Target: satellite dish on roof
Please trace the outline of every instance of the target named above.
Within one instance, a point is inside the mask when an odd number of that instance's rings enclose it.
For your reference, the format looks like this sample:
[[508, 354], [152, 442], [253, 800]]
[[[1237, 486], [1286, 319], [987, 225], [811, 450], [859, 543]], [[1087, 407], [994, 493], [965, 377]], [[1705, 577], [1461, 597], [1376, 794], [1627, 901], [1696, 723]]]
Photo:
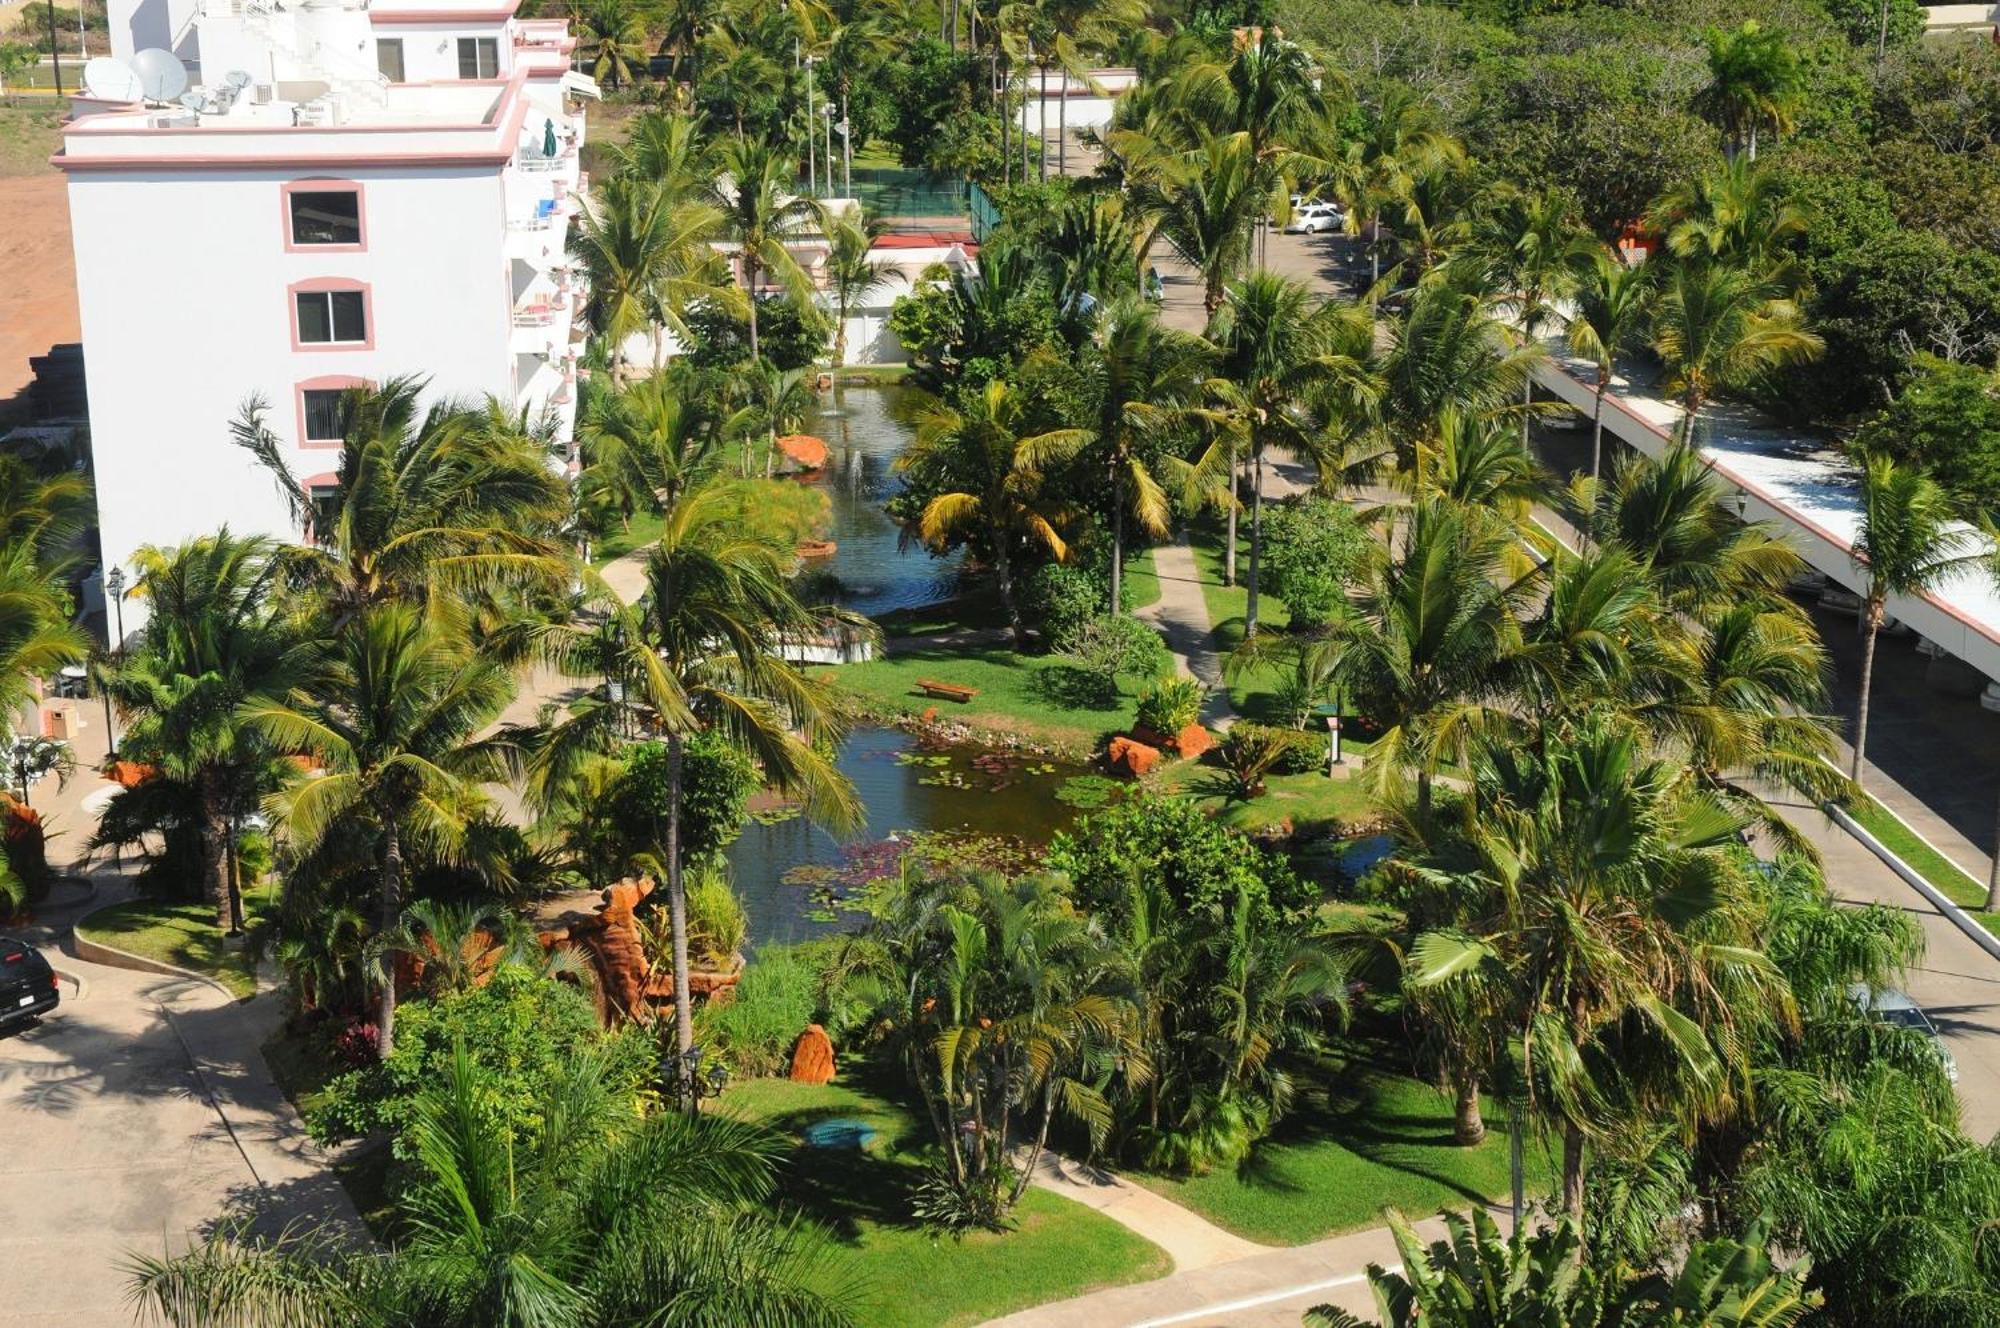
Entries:
[[140, 100], [143, 93], [139, 77], [129, 66], [114, 58], [101, 56], [90, 59], [85, 65], [82, 76], [84, 90], [91, 97], [98, 100], [127, 102]]
[[247, 71], [240, 69], [233, 69], [226, 74], [224, 81], [226, 86], [239, 91], [250, 86], [254, 80], [252, 75]]
[[161, 48], [149, 48], [137, 52], [132, 59], [131, 65], [146, 99], [155, 102], [170, 102], [179, 97], [187, 88], [188, 82], [186, 71], [180, 60], [169, 51]]

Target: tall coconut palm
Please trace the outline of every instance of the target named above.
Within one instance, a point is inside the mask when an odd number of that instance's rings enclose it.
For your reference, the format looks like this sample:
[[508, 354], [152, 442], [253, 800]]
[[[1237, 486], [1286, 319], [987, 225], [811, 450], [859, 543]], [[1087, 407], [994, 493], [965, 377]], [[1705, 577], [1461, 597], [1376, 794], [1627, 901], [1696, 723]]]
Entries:
[[1247, 134], [1228, 134], [1209, 137], [1190, 152], [1151, 164], [1135, 185], [1134, 195], [1142, 212], [1150, 218], [1155, 232], [1202, 275], [1204, 313], [1211, 319], [1223, 303], [1226, 284], [1243, 270], [1251, 254], [1252, 224], [1268, 200], [1261, 169]]
[[631, 83], [645, 66], [649, 53], [644, 13], [630, 0], [590, 0], [573, 11], [578, 30], [581, 57], [590, 69], [593, 78], [607, 88], [615, 90]]
[[1972, 571], [1986, 561], [1987, 551], [1975, 530], [1958, 520], [1952, 497], [1927, 474], [1879, 454], [1868, 459], [1862, 476], [1860, 525], [1852, 549], [1853, 566], [1867, 578], [1861, 622], [1865, 640], [1857, 705], [1850, 776], [1857, 789], [1863, 786], [1873, 664], [1878, 634], [1886, 618], [1886, 605], [1890, 596], [1924, 597], [1958, 573]]
[[1632, 733], [1598, 721], [1534, 750], [1497, 742], [1477, 752], [1473, 800], [1460, 837], [1475, 863], [1460, 887], [1471, 903], [1466, 926], [1429, 931], [1412, 942], [1405, 982], [1418, 987], [1460, 984], [1488, 989], [1502, 1001], [1519, 1073], [1530, 1088], [1531, 1109], [1547, 1118], [1562, 1137], [1561, 1208], [1581, 1225], [1586, 1146], [1619, 1121], [1661, 1112], [1690, 1121], [1721, 1110], [1749, 1067], [1739, 1062], [1747, 1031], [1794, 1020], [1789, 988], [1753, 942], [1754, 911], [1742, 906], [1743, 882], [1729, 865], [1739, 821], [1679, 782], [1672, 762], [1644, 758]]
[[1064, 427], [1029, 434], [1030, 401], [1018, 390], [997, 378], [966, 402], [962, 411], [933, 399], [918, 409], [915, 440], [894, 464], [898, 471], [920, 471], [936, 477], [942, 489], [929, 499], [916, 522], [918, 536], [934, 550], [968, 539], [982, 540], [992, 558], [1001, 601], [1018, 645], [1027, 645], [1026, 626], [1016, 601], [1013, 570], [1017, 545], [1035, 546], [1062, 562], [1069, 548], [1059, 529], [1065, 517], [1061, 504], [1043, 490], [1043, 476], [1050, 467], [1068, 461], [1094, 440], [1091, 430]]
[[[712, 244], [723, 235], [723, 216], [715, 206], [686, 192], [686, 186], [636, 170], [622, 172], [600, 187], [580, 216], [576, 244], [589, 276], [592, 323], [609, 342], [614, 386], [623, 385], [631, 371], [624, 347], [637, 334], [652, 338], [656, 369], [666, 332], [686, 341], [692, 338], [683, 315], [697, 301], [716, 301], [732, 307], [742, 298], [727, 281], [727, 268]], [[641, 145], [632, 148], [634, 164], [667, 168], [672, 161]], [[676, 151], [671, 145], [655, 144], [663, 152]]]
[[95, 520], [91, 486], [85, 475], [70, 467], [45, 468], [17, 455], [0, 456], [0, 548], [30, 547], [39, 565], [52, 576], [68, 572], [84, 554], [79, 538]]
[[383, 1328], [420, 1322], [440, 1328], [578, 1328], [614, 1322], [782, 1324], [797, 1328], [849, 1328], [858, 1322], [839, 1283], [787, 1226], [763, 1214], [772, 1194], [779, 1140], [756, 1126], [724, 1118], [667, 1112], [638, 1115], [610, 1083], [603, 1056], [587, 1051], [574, 1056], [531, 1106], [540, 1140], [495, 1125], [483, 1097], [497, 1090], [462, 1046], [414, 1100], [410, 1183], [394, 1196], [395, 1220], [408, 1237], [389, 1249], [293, 1232], [266, 1244], [225, 1228], [175, 1257], [134, 1257], [127, 1264], [132, 1300], [149, 1318], [172, 1328], [213, 1328], [254, 1323], [263, 1328]]
[[1753, 162], [1757, 156], [1759, 128], [1767, 125], [1779, 133], [1789, 130], [1806, 91], [1803, 67], [1782, 33], [1750, 18], [1734, 31], [1710, 29], [1707, 34], [1709, 82], [1697, 95], [1696, 104], [1728, 135], [1731, 157], [1744, 150]]
[[[1545, 326], [1567, 322], [1563, 304], [1577, 287], [1580, 267], [1593, 254], [1594, 246], [1563, 194], [1552, 190], [1530, 193], [1504, 186], [1486, 199], [1472, 222], [1467, 256], [1485, 285], [1495, 292], [1495, 305], [1509, 313], [1525, 344], [1539, 344]], [[1534, 377], [1528, 374], [1522, 388], [1523, 409], [1519, 429], [1524, 449], [1528, 445]]]
[[1790, 199], [1788, 184], [1778, 171], [1739, 159], [1666, 190], [1654, 205], [1648, 224], [1665, 235], [1669, 252], [1683, 259], [1729, 265], [1761, 277], [1780, 292], [1793, 293], [1800, 280], [1795, 249], [1809, 227], [1805, 211]]
[[344, 404], [348, 423], [331, 488], [308, 490], [293, 473], [289, 448], [265, 424], [268, 406], [253, 396], [231, 426], [231, 441], [251, 453], [272, 477], [295, 522], [309, 534], [311, 545], [288, 549], [284, 556], [292, 571], [346, 615], [371, 604], [400, 599], [442, 605], [464, 590], [512, 584], [567, 588], [569, 555], [559, 536], [570, 503], [561, 479], [549, 466], [545, 444], [490, 411], [443, 401], [423, 407], [424, 380], [398, 376], [375, 388], [350, 389]]
[[1414, 472], [1421, 489], [1448, 411], [1469, 419], [1512, 418], [1533, 367], [1547, 352], [1538, 344], [1520, 344], [1493, 313], [1480, 293], [1447, 280], [1422, 284], [1412, 294], [1404, 313], [1387, 327], [1388, 344], [1380, 357], [1381, 397], [1379, 415], [1400, 468]]
[[1344, 152], [1327, 166], [1333, 193], [1345, 206], [1348, 234], [1361, 234], [1365, 218], [1373, 268], [1372, 283], [1379, 286], [1381, 278], [1381, 221], [1384, 210], [1402, 202], [1416, 179], [1435, 170], [1462, 164], [1466, 156], [1462, 142], [1434, 125], [1430, 109], [1410, 90], [1392, 82], [1367, 117], [1363, 132], [1349, 140]]
[[627, 515], [639, 510], [657, 516], [714, 474], [719, 464], [724, 423], [696, 377], [668, 372], [595, 399], [579, 429], [587, 467], [579, 478], [579, 489], [610, 498]]
[[1594, 369], [1590, 482], [1593, 496], [1601, 477], [1604, 403], [1619, 355], [1637, 346], [1649, 315], [1653, 291], [1653, 272], [1643, 265], [1627, 265], [1611, 250], [1599, 250], [1580, 266], [1580, 277], [1574, 292], [1574, 306], [1567, 325], [1569, 347], [1592, 362]]
[[1485, 706], [1496, 700], [1502, 681], [1501, 662], [1516, 648], [1530, 581], [1510, 579], [1505, 572], [1516, 538], [1510, 527], [1486, 513], [1437, 499], [1416, 501], [1394, 548], [1378, 551], [1364, 569], [1354, 590], [1354, 616], [1343, 628], [1332, 675], [1383, 732], [1368, 757], [1371, 776], [1385, 794], [1411, 772], [1416, 778], [1418, 823], [1430, 820], [1433, 778], [1441, 765], [1464, 758]]
[[133, 558], [138, 573], [132, 593], [150, 604], [151, 614], [137, 647], [99, 677], [124, 718], [124, 753], [193, 791], [200, 809], [197, 825], [202, 880], [222, 932], [236, 935], [243, 925], [233, 874], [235, 828], [268, 778], [277, 753], [243, 718], [243, 705], [282, 690], [294, 682], [303, 655], [292, 625], [279, 619], [274, 601], [281, 567], [277, 546], [266, 540], [234, 536], [226, 529], [170, 550], [143, 548]]
[[1764, 373], [1816, 357], [1823, 347], [1820, 337], [1802, 327], [1800, 311], [1791, 301], [1779, 298], [1763, 276], [1720, 264], [1681, 264], [1671, 275], [1659, 300], [1653, 321], [1652, 342], [1667, 366], [1669, 387], [1678, 395], [1683, 412], [1678, 429], [1680, 440], [1693, 444], [1701, 410], [1719, 391], [1746, 385]]
[[833, 301], [836, 320], [831, 364], [836, 370], [844, 365], [847, 349], [847, 331], [850, 311], [895, 278], [899, 271], [887, 264], [874, 262], [870, 257], [873, 245], [887, 230], [886, 222], [858, 214], [834, 223], [829, 232], [830, 247], [826, 267], [826, 288]]
[[753, 360], [761, 357], [757, 308], [760, 289], [768, 276], [801, 301], [810, 297], [812, 281], [787, 244], [826, 224], [820, 205], [797, 192], [796, 161], [785, 149], [768, 143], [740, 139], [725, 146], [721, 154], [722, 173], [714, 185], [715, 202], [724, 216], [724, 233], [736, 246], [736, 260], [743, 289], [747, 295], [750, 353]]
[[[507, 672], [468, 645], [462, 634], [402, 602], [370, 603], [333, 636], [303, 682], [281, 698], [252, 698], [240, 708], [241, 720], [284, 751], [309, 754], [325, 771], [271, 796], [266, 805], [275, 825], [302, 851], [308, 853], [351, 818], [364, 818], [377, 839], [377, 934], [393, 931], [401, 917], [409, 858], [451, 862], [464, 847], [468, 827], [487, 802], [479, 785], [504, 773], [503, 749], [480, 738], [513, 695]], [[397, 996], [394, 972], [378, 975], [376, 1018], [379, 1054], [386, 1059], [393, 1051]]]
[[1312, 451], [1323, 414], [1359, 414], [1371, 409], [1378, 390], [1369, 369], [1373, 320], [1362, 308], [1315, 300], [1304, 283], [1262, 271], [1229, 286], [1226, 301], [1210, 325], [1209, 336], [1217, 348], [1217, 376], [1210, 388], [1245, 440], [1251, 469], [1251, 524], [1245, 634], [1255, 636], [1258, 626], [1264, 468], [1267, 449], [1274, 445], [1300, 452]]
[[1160, 441], [1186, 419], [1195, 402], [1208, 358], [1201, 340], [1164, 328], [1149, 305], [1127, 298], [1104, 315], [1089, 364], [1100, 387], [1096, 437], [1110, 479], [1112, 535], [1110, 611], [1122, 612], [1122, 571], [1128, 518], [1147, 537], [1162, 538], [1169, 529], [1170, 506], [1165, 490], [1151, 468]]

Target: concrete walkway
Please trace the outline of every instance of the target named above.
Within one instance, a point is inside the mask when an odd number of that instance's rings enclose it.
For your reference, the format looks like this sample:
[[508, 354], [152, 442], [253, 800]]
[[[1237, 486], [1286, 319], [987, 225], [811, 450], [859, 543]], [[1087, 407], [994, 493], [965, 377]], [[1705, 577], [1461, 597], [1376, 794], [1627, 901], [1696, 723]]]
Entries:
[[1270, 1248], [1234, 1235], [1159, 1194], [1105, 1171], [1044, 1151], [1038, 1161], [1032, 1183], [1102, 1213], [1165, 1250], [1172, 1257], [1177, 1273], [1208, 1267], [1269, 1252]]
[[[1287, 1249], [1261, 1249], [1247, 1256], [1197, 1268], [1185, 1268], [1150, 1282], [1105, 1290], [1018, 1312], [988, 1322], [987, 1328], [1296, 1328], [1303, 1313], [1316, 1305], [1330, 1304], [1371, 1320], [1375, 1312], [1366, 1272], [1371, 1263], [1392, 1270], [1400, 1267], [1399, 1256], [1388, 1227], [1379, 1227]], [[1445, 1230], [1440, 1220], [1433, 1218], [1416, 1223], [1416, 1230], [1427, 1242], [1441, 1239]], [[1494, 1214], [1506, 1230], [1505, 1214]]]
[[1210, 689], [1200, 717], [1208, 727], [1226, 729], [1235, 719], [1223, 680], [1221, 656], [1215, 651], [1212, 627], [1202, 589], [1202, 576], [1185, 532], [1171, 543], [1154, 547], [1154, 569], [1161, 590], [1160, 599], [1135, 614], [1160, 632], [1175, 660], [1178, 673], [1193, 677]]

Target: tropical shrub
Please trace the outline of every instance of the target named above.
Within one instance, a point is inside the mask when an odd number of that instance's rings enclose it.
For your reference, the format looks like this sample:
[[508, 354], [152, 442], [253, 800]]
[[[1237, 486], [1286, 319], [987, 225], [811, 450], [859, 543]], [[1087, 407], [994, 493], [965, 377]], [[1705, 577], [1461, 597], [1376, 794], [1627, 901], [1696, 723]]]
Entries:
[[1166, 894], [1181, 911], [1217, 920], [1228, 903], [1240, 894], [1284, 917], [1303, 917], [1318, 901], [1317, 890], [1297, 876], [1282, 857], [1264, 850], [1202, 812], [1192, 801], [1180, 798], [1141, 797], [1084, 819], [1052, 838], [1046, 860], [1050, 869], [1067, 875], [1080, 905], [1112, 926], [1123, 926], [1132, 909], [1131, 883], [1140, 877]]
[[1960, 501], [1977, 510], [2000, 509], [2000, 378], [1983, 366], [1951, 363], [1925, 354], [1915, 360], [1915, 374], [1895, 400], [1861, 427], [1851, 445], [1856, 456], [1887, 455], [1901, 463], [1919, 465]]
[[[825, 352], [831, 330], [824, 315], [788, 297], [761, 298], [758, 305], [758, 337], [760, 354], [780, 371], [809, 367]], [[699, 368], [729, 368], [749, 360], [749, 325], [747, 315], [742, 317], [712, 301], [703, 300], [692, 303], [683, 317], [693, 335], [684, 359]]]
[[494, 1090], [479, 1097], [479, 1110], [488, 1127], [532, 1141], [539, 1121], [537, 1103], [568, 1062], [587, 1049], [604, 1058], [609, 1081], [636, 1106], [656, 1060], [652, 1038], [636, 1025], [609, 1032], [601, 1029], [594, 1001], [576, 986], [548, 978], [520, 963], [502, 963], [483, 985], [408, 1003], [399, 1010], [394, 1051], [386, 1061], [336, 1078], [306, 1114], [307, 1131], [319, 1142], [327, 1143], [385, 1130], [392, 1134], [398, 1157], [410, 1159], [415, 1106], [421, 1092], [442, 1076], [460, 1046], [487, 1075]]
[[[757, 770], [741, 751], [717, 736], [703, 731], [683, 743], [682, 800], [679, 839], [683, 862], [699, 861], [735, 839], [742, 825], [748, 798], [758, 785]], [[611, 792], [612, 829], [622, 855], [628, 863], [642, 855], [663, 855], [670, 800], [669, 753], [666, 743], [650, 742], [633, 746]]]
[[[686, 878], [688, 939], [691, 959], [699, 966], [724, 971], [733, 966], [747, 938], [748, 926], [747, 913], [732, 887], [728, 869], [720, 863], [704, 863], [691, 869]], [[657, 908], [651, 911], [656, 915], [664, 914], [666, 910]]]
[[1164, 736], [1173, 736], [1189, 725], [1198, 721], [1206, 696], [1206, 687], [1193, 676], [1173, 675], [1160, 680], [1140, 694], [1137, 704], [1136, 724]]
[[760, 1077], [784, 1073], [798, 1035], [818, 1017], [820, 975], [811, 947], [772, 946], [761, 949], [747, 966], [730, 1000], [705, 1004], [696, 1016], [697, 1041], [739, 1077]]
[[1294, 629], [1320, 629], [1333, 621], [1345, 599], [1345, 588], [1351, 572], [1369, 548], [1369, 538], [1346, 503], [1310, 496], [1295, 503], [1279, 505], [1266, 510], [1261, 573], [1266, 587], [1284, 601]]
[[1029, 617], [1037, 623], [1043, 640], [1051, 650], [1067, 652], [1074, 648], [1084, 628], [1104, 613], [1108, 595], [1108, 576], [1082, 562], [1044, 563], [1027, 580], [1024, 606]]
[[1236, 796], [1251, 798], [1261, 796], [1266, 790], [1266, 778], [1281, 767], [1294, 752], [1301, 750], [1305, 735], [1293, 730], [1240, 721], [1232, 727], [1216, 751], [1216, 759], [1230, 775]]
[[1103, 707], [1115, 702], [1120, 677], [1150, 678], [1158, 676], [1168, 665], [1171, 657], [1163, 640], [1151, 627], [1125, 615], [1099, 617], [1080, 627], [1067, 654], [1069, 682], [1077, 690], [1072, 703]]

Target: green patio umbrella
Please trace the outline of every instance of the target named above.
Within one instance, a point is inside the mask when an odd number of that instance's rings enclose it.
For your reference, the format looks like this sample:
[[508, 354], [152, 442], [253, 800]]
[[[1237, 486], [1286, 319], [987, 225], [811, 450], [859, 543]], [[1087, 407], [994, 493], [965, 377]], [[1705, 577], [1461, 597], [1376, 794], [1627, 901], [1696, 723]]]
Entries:
[[558, 152], [557, 142], [554, 124], [552, 119], [545, 119], [545, 125], [542, 149], [544, 156], [554, 158]]

